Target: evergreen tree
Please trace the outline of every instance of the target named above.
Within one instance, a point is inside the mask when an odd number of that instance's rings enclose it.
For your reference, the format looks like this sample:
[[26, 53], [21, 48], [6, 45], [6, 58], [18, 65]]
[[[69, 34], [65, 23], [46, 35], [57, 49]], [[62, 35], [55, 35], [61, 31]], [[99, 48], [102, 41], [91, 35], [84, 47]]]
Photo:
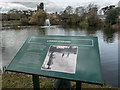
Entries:
[[117, 9], [112, 9], [108, 11], [106, 15], [107, 15], [106, 18], [105, 23], [106, 21], [106, 23], [111, 25], [116, 24], [118, 16], [119, 13]]

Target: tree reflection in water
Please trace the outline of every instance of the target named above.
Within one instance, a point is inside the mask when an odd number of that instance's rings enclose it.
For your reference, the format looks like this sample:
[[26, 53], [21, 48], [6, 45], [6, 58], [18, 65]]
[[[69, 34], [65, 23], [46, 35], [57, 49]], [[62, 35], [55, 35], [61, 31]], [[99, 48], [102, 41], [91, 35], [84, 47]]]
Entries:
[[116, 30], [108, 27], [107, 26], [104, 30], [103, 28], [103, 38], [105, 42], [109, 43], [113, 43], [115, 38]]

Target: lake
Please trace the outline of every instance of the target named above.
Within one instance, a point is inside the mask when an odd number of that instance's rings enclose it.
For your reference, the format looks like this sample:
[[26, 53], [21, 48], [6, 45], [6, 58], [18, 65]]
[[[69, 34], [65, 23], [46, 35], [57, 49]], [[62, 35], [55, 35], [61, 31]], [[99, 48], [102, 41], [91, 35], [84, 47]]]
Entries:
[[30, 26], [26, 27], [22, 26], [23, 27], [11, 28], [3, 28], [3, 30], [1, 31], [0, 32], [2, 32], [2, 62], [2, 66], [4, 66], [8, 65], [16, 54], [23, 44], [29, 35], [57, 35], [74, 36], [97, 36], [98, 38], [100, 53], [102, 69], [103, 79], [107, 85], [110, 85], [116, 87], [120, 87], [120, 85], [117, 83], [120, 82], [118, 79], [118, 33], [120, 33], [116, 30], [110, 29], [109, 28], [102, 30], [104, 29], [97, 29], [91, 28], [85, 29], [81, 29], [77, 27], [64, 27], [64, 28], [60, 26], [53, 26], [49, 27], [41, 26], [43, 27], [34, 26]]

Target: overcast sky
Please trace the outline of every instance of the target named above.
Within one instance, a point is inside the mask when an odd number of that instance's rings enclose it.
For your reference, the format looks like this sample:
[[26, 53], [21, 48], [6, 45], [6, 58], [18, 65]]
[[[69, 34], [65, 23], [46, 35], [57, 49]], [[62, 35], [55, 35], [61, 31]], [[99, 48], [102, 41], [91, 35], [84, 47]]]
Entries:
[[86, 6], [90, 3], [94, 3], [98, 5], [99, 7], [103, 7], [109, 5], [107, 6], [112, 5], [116, 5], [117, 7], [117, 5], [119, 1], [120, 0], [20, 0], [22, 1], [18, 0], [0, 0], [0, 8], [2, 8], [1, 11], [4, 12], [8, 11], [9, 10], [14, 8], [15, 9], [23, 10], [30, 9], [34, 9], [32, 10], [36, 9], [36, 6], [41, 2], [43, 2], [45, 5], [45, 9], [49, 12], [54, 12], [63, 10], [63, 9], [69, 5], [73, 7], [74, 8], [80, 6]]

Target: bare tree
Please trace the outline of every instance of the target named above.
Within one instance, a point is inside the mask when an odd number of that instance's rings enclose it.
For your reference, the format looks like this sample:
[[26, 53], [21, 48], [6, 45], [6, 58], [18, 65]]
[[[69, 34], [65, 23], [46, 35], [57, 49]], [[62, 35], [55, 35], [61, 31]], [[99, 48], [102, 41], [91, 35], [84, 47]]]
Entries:
[[87, 6], [87, 12], [90, 14], [97, 14], [98, 9], [98, 5], [91, 3]]
[[84, 13], [85, 13], [85, 8], [83, 7], [78, 7], [75, 9], [75, 13], [80, 16], [81, 15]]
[[72, 6], [67, 6], [64, 11], [69, 14], [72, 14], [73, 13], [73, 9]]

